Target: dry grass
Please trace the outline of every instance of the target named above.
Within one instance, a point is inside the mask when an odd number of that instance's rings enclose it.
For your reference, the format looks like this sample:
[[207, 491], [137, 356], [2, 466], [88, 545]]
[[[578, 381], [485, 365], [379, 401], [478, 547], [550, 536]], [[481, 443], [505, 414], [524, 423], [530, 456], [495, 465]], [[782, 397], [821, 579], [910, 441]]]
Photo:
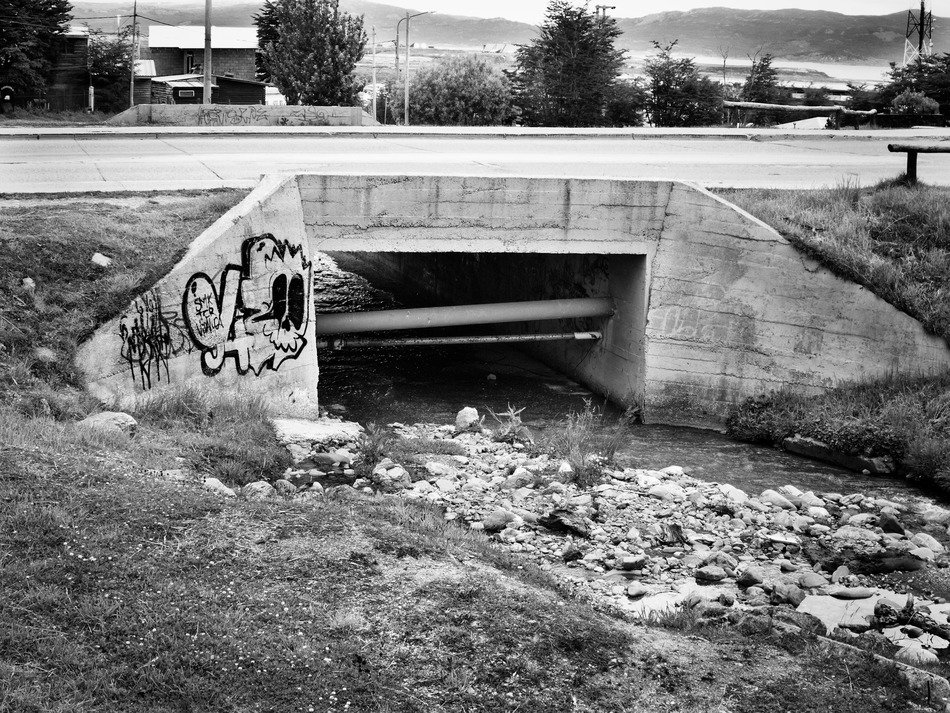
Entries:
[[833, 189], [806, 191], [754, 190], [722, 191], [725, 197], [775, 228], [798, 248], [815, 257], [837, 273], [860, 284], [919, 320], [930, 332], [950, 340], [950, 189], [923, 185], [909, 187], [898, 181], [863, 189], [850, 182]]

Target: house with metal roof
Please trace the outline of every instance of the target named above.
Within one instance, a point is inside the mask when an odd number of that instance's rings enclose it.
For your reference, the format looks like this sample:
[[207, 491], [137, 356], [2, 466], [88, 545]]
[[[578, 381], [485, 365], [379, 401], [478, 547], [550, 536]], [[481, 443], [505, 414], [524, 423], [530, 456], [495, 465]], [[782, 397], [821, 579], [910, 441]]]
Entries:
[[[154, 61], [156, 73], [159, 77], [202, 72], [204, 45], [204, 26], [163, 26], [153, 25], [148, 28], [148, 41], [147, 58]], [[254, 81], [256, 77], [255, 55], [257, 48], [257, 35], [255, 27], [221, 27], [214, 26], [211, 31], [212, 69], [214, 75]]]
[[[155, 77], [151, 78], [151, 91], [149, 104], [201, 104], [203, 99], [203, 75], [194, 73]], [[261, 105], [265, 104], [266, 84], [256, 81], [216, 75], [212, 77], [211, 100], [212, 104]]]

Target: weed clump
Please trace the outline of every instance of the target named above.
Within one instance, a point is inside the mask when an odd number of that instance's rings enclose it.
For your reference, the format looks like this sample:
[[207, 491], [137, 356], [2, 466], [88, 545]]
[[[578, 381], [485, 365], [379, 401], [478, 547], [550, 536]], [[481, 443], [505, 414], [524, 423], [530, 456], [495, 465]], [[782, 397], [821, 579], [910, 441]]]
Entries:
[[624, 435], [636, 416], [636, 410], [628, 409], [612, 427], [607, 426], [604, 413], [587, 399], [582, 410], [568, 414], [562, 425], [545, 434], [542, 447], [563, 460], [570, 466], [569, 478], [580, 487], [589, 487], [601, 480], [604, 467], [613, 462]]

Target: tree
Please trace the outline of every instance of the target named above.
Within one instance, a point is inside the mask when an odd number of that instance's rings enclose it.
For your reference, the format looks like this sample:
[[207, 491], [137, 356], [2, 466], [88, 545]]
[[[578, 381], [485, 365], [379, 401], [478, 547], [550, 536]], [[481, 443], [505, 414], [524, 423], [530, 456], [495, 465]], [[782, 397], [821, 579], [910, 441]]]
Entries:
[[827, 106], [831, 101], [828, 90], [823, 87], [807, 87], [804, 91], [804, 97], [802, 101], [802, 105], [807, 106]]
[[98, 110], [109, 112], [121, 111], [129, 106], [130, 75], [131, 71], [132, 28], [126, 28], [116, 37], [97, 31], [90, 32], [89, 42], [89, 69], [92, 85], [95, 89], [95, 103]]
[[[410, 115], [414, 123], [434, 125], [453, 125], [470, 126], [511, 124], [515, 115], [512, 103], [512, 92], [509, 80], [503, 73], [484, 60], [472, 55], [460, 57], [448, 57], [431, 66], [422, 69], [413, 77], [410, 87]], [[398, 87], [393, 86], [386, 94], [396, 100], [390, 104], [390, 109], [397, 117], [402, 115], [403, 93]]]
[[773, 57], [769, 52], [760, 57], [756, 54], [750, 57], [753, 64], [742, 88], [741, 94], [743, 101], [769, 103], [776, 103], [789, 98], [788, 93], [779, 85], [777, 72], [772, 66]]
[[0, 0], [0, 85], [11, 85], [18, 96], [38, 96], [43, 94], [57, 53], [57, 45], [71, 18], [71, 6], [68, 0]]
[[692, 58], [675, 58], [671, 55], [677, 41], [663, 46], [654, 40], [653, 44], [658, 53], [646, 61], [646, 73], [649, 79], [650, 98], [647, 109], [652, 125], [663, 127], [675, 127], [720, 124], [722, 112], [722, 91], [720, 86], [700, 74]]
[[613, 45], [621, 31], [613, 18], [591, 14], [585, 5], [576, 7], [566, 0], [552, 0], [547, 7], [545, 20], [539, 29], [539, 36], [517, 50], [515, 68], [511, 75], [515, 93], [515, 103], [521, 108], [523, 124], [566, 127], [599, 126], [606, 124], [606, 111], [623, 63], [624, 52]]
[[363, 15], [356, 17], [339, 10], [339, 0], [268, 0], [255, 20], [258, 30], [259, 58], [259, 76], [274, 83], [290, 104], [325, 105], [354, 105], [362, 87], [352, 73], [362, 58], [368, 38], [363, 28]]
[[875, 108], [882, 109], [893, 106], [894, 100], [900, 95], [908, 91], [920, 93], [935, 101], [945, 110], [950, 104], [950, 52], [945, 54], [922, 57], [906, 66], [901, 66], [891, 63], [889, 73], [889, 81], [878, 89]]
[[640, 78], [633, 81], [620, 81], [616, 83], [613, 95], [608, 102], [605, 117], [607, 126], [618, 127], [642, 126], [649, 100], [649, 96]]

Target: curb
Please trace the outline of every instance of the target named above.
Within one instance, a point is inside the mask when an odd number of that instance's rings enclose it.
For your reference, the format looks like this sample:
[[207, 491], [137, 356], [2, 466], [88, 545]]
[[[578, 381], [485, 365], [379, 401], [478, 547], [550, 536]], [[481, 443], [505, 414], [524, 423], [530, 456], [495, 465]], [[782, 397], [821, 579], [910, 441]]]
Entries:
[[749, 141], [806, 140], [885, 140], [921, 138], [950, 140], [950, 130], [842, 131], [823, 130], [815, 131], [802, 130], [796, 131], [765, 129], [661, 130], [653, 129], [593, 129], [583, 130], [561, 129], [447, 129], [440, 127], [390, 128], [368, 127], [118, 127], [97, 126], [93, 127], [29, 127], [0, 129], [0, 140], [21, 139], [140, 139], [237, 137], [260, 138], [282, 137], [297, 138], [370, 138], [493, 139], [656, 140], [726, 140]]

